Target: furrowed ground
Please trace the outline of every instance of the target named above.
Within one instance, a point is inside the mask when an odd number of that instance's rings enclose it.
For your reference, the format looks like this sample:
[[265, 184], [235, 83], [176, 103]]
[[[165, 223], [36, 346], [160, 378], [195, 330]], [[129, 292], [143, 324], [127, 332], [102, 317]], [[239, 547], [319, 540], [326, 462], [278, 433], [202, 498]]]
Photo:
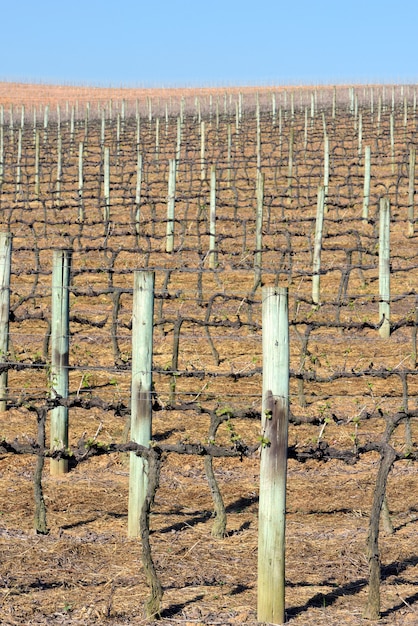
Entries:
[[[305, 463], [289, 459], [287, 515], [286, 607], [289, 624], [360, 625], [367, 596], [368, 576], [366, 537], [380, 454], [364, 451], [350, 465], [338, 459], [317, 460], [313, 451], [326, 444], [337, 450], [354, 452], [383, 436], [387, 417], [403, 411], [412, 415], [396, 428], [390, 443], [405, 458], [394, 463], [386, 492], [394, 532], [380, 534], [382, 625], [418, 624], [417, 485], [415, 465], [418, 391], [416, 338], [418, 266], [417, 235], [410, 231], [410, 160], [417, 133], [416, 98], [411, 87], [301, 90], [245, 90], [145, 93], [56, 90], [45, 85], [43, 92], [11, 86], [2, 95], [2, 165], [0, 207], [1, 230], [13, 235], [8, 391], [8, 410], [1, 414], [0, 436], [8, 441], [36, 439], [36, 417], [30, 407], [42, 406], [49, 392], [52, 250], [59, 247], [72, 250], [72, 277], [70, 293], [70, 396], [88, 401], [98, 397], [119, 410], [71, 408], [70, 445], [92, 437], [104, 444], [124, 440], [129, 412], [133, 270], [154, 270], [156, 285], [153, 369], [155, 392], [153, 438], [157, 443], [207, 442], [210, 416], [217, 413], [231, 416], [220, 426], [215, 442], [231, 447], [231, 434], [256, 444], [260, 433], [261, 391], [261, 318], [262, 284], [289, 288], [291, 380], [289, 446], [307, 454]], [[34, 534], [33, 475], [36, 457], [0, 454], [1, 624], [145, 624], [143, 604], [148, 592], [142, 567], [140, 539], [127, 538], [129, 461], [124, 454], [107, 455], [80, 463], [65, 477], [50, 476], [47, 462], [43, 479], [49, 535]], [[213, 538], [213, 504], [201, 457], [166, 455], [151, 518], [152, 553], [164, 589], [162, 624], [256, 624], [257, 595], [257, 536], [259, 453], [248, 458], [213, 461], [227, 511], [227, 537]], [[391, 337], [379, 337], [379, 198], [391, 201]], [[318, 187], [324, 183], [325, 136], [329, 142], [329, 174], [322, 251], [320, 305], [312, 306], [312, 266]], [[166, 252], [169, 159], [177, 159], [173, 253]], [[210, 267], [210, 167], [216, 170], [216, 264]], [[264, 175], [261, 273], [257, 264], [256, 218], [258, 170]], [[368, 220], [363, 218], [366, 145], [371, 148], [371, 182]], [[107, 204], [104, 189], [104, 148], [110, 153], [110, 196]], [[80, 189], [80, 150], [83, 184]]]

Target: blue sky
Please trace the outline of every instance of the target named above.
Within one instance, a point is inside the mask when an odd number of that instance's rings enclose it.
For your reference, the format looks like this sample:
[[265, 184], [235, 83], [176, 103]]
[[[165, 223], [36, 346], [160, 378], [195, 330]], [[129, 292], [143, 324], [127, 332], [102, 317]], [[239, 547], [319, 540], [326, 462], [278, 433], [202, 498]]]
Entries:
[[0, 80], [112, 86], [203, 86], [391, 82], [418, 82], [416, 31], [418, 20], [418, 2], [411, 0], [394, 2], [371, 0], [287, 0], [265, 1], [211, 0], [204, 2], [185, 0], [127, 0], [118, 2], [107, 0], [73, 0], [66, 2], [47, 0], [21, 0], [13, 7], [12, 2], [3, 2], [1, 13], [2, 31], [0, 39]]

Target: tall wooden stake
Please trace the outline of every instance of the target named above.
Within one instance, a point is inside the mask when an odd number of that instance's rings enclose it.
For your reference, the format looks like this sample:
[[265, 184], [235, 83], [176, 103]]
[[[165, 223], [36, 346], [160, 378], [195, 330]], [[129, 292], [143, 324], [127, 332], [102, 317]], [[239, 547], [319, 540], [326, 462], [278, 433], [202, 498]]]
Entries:
[[370, 146], [366, 146], [365, 149], [364, 175], [363, 205], [362, 212], [362, 220], [368, 220], [369, 205], [370, 197], [370, 190], [371, 168], [371, 150]]
[[168, 187], [167, 210], [166, 246], [166, 253], [172, 253], [174, 248], [174, 224], [175, 204], [176, 182], [176, 160], [172, 158], [169, 162], [169, 176]]
[[[52, 283], [52, 309], [51, 332], [51, 370], [50, 374], [51, 398], [60, 397], [64, 399], [68, 397], [69, 334], [69, 295], [71, 254], [70, 250], [55, 250], [53, 260]], [[51, 449], [68, 448], [68, 407], [58, 406], [51, 411], [51, 418], [50, 441]], [[53, 476], [68, 472], [68, 460], [50, 460], [50, 471]]]
[[415, 146], [411, 146], [410, 150], [409, 161], [409, 174], [408, 197], [408, 236], [413, 238], [414, 232], [414, 207], [415, 185], [415, 176], [416, 154], [416, 150]]
[[258, 563], [258, 622], [273, 624], [283, 624], [285, 620], [285, 528], [288, 427], [289, 399], [289, 341], [288, 318], [288, 294], [286, 288], [264, 287], [262, 296], [263, 352], [263, 385], [259, 514]]
[[315, 233], [314, 250], [313, 254], [312, 299], [314, 306], [320, 303], [320, 279], [321, 257], [322, 244], [323, 226], [324, 215], [325, 193], [325, 188], [322, 186], [318, 188], [317, 211]]
[[209, 227], [209, 267], [212, 269], [216, 268], [218, 264], [218, 258], [216, 242], [216, 165], [211, 165], [210, 182], [210, 204]]
[[[152, 367], [153, 333], [154, 283], [154, 273], [146, 271], [134, 271], [134, 293], [132, 327], [132, 371], [131, 394], [131, 440], [148, 448], [151, 439], [152, 429]], [[131, 451], [130, 458], [129, 497], [128, 516], [128, 536], [135, 537], [139, 535], [140, 527], [140, 517], [147, 491], [147, 461]]]
[[380, 218], [379, 241], [379, 320], [385, 319], [379, 328], [379, 333], [382, 338], [388, 338], [390, 335], [390, 201], [386, 196], [380, 200]]
[[[0, 360], [4, 362], [7, 360], [9, 341], [9, 321], [10, 299], [10, 284], [11, 262], [12, 236], [10, 233], [0, 233]], [[0, 374], [0, 411], [6, 411], [6, 406], [8, 375], [7, 370]]]

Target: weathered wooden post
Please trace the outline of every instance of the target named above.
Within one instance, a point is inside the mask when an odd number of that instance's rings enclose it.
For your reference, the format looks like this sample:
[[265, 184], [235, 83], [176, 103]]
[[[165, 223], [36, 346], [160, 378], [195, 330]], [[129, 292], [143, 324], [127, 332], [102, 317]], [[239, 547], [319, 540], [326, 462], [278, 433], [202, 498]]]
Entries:
[[214, 270], [218, 264], [218, 258], [216, 242], [216, 165], [211, 165], [210, 184], [210, 201], [209, 224], [209, 267]]
[[[330, 166], [329, 143], [329, 139], [326, 134], [324, 137], [324, 174], [323, 178], [324, 196], [324, 202], [327, 200], [329, 183], [330, 171]], [[326, 206], [324, 206], [324, 211], [327, 212]]]
[[261, 165], [261, 126], [260, 111], [259, 102], [257, 98], [256, 119], [256, 154], [257, 170], [260, 171]]
[[289, 143], [288, 166], [288, 194], [291, 198], [291, 194], [293, 171], [293, 159], [294, 137], [294, 127], [291, 126], [289, 136]]
[[368, 216], [370, 196], [370, 190], [371, 168], [371, 150], [370, 146], [366, 146], [365, 149], [364, 175], [363, 203], [362, 214], [362, 220], [368, 220]]
[[44, 133], [43, 140], [44, 144], [46, 144], [48, 136], [48, 127], [49, 109], [49, 105], [46, 105], [44, 111], [44, 124], [43, 122]]
[[[7, 360], [9, 341], [9, 322], [10, 300], [10, 284], [11, 262], [12, 237], [11, 233], [0, 233], [0, 360], [4, 362]], [[8, 375], [7, 370], [0, 374], [0, 411], [6, 411]]]
[[178, 162], [180, 161], [181, 153], [182, 132], [182, 127], [180, 115], [177, 119], [177, 126], [176, 147], [176, 161]]
[[227, 130], [227, 178], [228, 186], [230, 186], [231, 178], [231, 163], [232, 141], [232, 134], [231, 125], [232, 124], [228, 123]]
[[409, 161], [409, 174], [408, 197], [408, 237], [413, 237], [415, 228], [414, 227], [414, 207], [415, 185], [415, 176], [416, 154], [416, 150], [415, 146], [411, 146], [410, 150]]
[[259, 285], [261, 281], [262, 257], [262, 238], [263, 216], [264, 194], [264, 182], [265, 178], [263, 173], [259, 170], [257, 171], [256, 192], [256, 222], [255, 243], [254, 266], [255, 277], [253, 290], [255, 290]]
[[106, 110], [102, 109], [101, 117], [101, 121], [100, 142], [100, 152], [103, 153], [104, 146], [105, 142], [105, 132], [106, 126], [105, 111]]
[[158, 116], [155, 121], [155, 158], [157, 162], [159, 160], [160, 146], [160, 119]]
[[313, 256], [312, 281], [312, 297], [313, 305], [316, 306], [320, 301], [320, 279], [321, 257], [322, 244], [323, 226], [324, 215], [325, 195], [325, 189], [321, 185], [318, 189], [317, 210], [315, 232], [315, 236]]
[[20, 127], [18, 131], [18, 148], [17, 152], [16, 171], [16, 188], [15, 186], [16, 194], [16, 201], [20, 192], [21, 174], [21, 168], [22, 146], [22, 127]]
[[390, 203], [389, 198], [385, 197], [380, 199], [380, 216], [379, 239], [379, 321], [382, 322], [378, 332], [382, 338], [388, 338], [390, 335]]
[[360, 160], [362, 153], [363, 132], [363, 122], [362, 113], [359, 113], [358, 128], [358, 154]]
[[70, 142], [71, 146], [70, 150], [72, 150], [72, 145], [74, 140], [75, 126], [75, 109], [73, 104], [71, 108], [70, 128]]
[[172, 253], [174, 248], [174, 224], [175, 204], [176, 182], [176, 159], [171, 159], [169, 162], [169, 174], [168, 187], [167, 210], [166, 246], [166, 253]]
[[[152, 429], [152, 369], [153, 335], [154, 285], [154, 273], [146, 271], [134, 271], [134, 286], [132, 328], [132, 370], [131, 393], [131, 440], [148, 448], [151, 439]], [[140, 516], [147, 492], [147, 461], [131, 451], [130, 458], [129, 497], [128, 516], [128, 536], [135, 537], [139, 535], [140, 529]]]
[[110, 150], [107, 146], [104, 149], [104, 204], [103, 215], [106, 225], [109, 221], [110, 217]]
[[83, 192], [83, 154], [84, 146], [83, 142], [79, 142], [78, 167], [78, 196], [79, 202], [78, 219], [81, 224], [84, 220], [84, 215]]
[[135, 206], [135, 215], [134, 219], [135, 223], [135, 230], [138, 240], [139, 245], [140, 225], [140, 220], [141, 198], [142, 176], [143, 162], [142, 155], [139, 150], [139, 145], [138, 143], [137, 156], [136, 179]]
[[62, 173], [62, 142], [61, 133], [59, 132], [57, 139], [57, 158], [56, 181], [56, 195], [55, 202], [56, 206], [60, 206], [61, 189]]
[[[71, 258], [71, 250], [55, 250], [53, 259], [52, 282], [51, 345], [51, 367], [50, 376], [51, 398], [60, 397], [64, 399], [68, 398], [69, 331], [69, 293]], [[68, 407], [62, 406], [57, 406], [51, 412], [50, 444], [52, 449], [68, 448]], [[53, 476], [68, 472], [68, 460], [50, 460], [50, 471]]]
[[202, 181], [206, 179], [206, 174], [205, 151], [205, 122], [203, 119], [200, 124], [200, 166], [201, 172], [200, 177]]
[[396, 173], [395, 172], [395, 151], [394, 130], [394, 115], [393, 110], [390, 115], [390, 136], [391, 158], [391, 164], [392, 174]]
[[37, 129], [35, 137], [35, 195], [36, 199], [39, 199], [40, 187], [40, 183], [39, 176], [40, 178], [39, 170], [40, 150], [40, 146], [39, 133]]
[[263, 386], [259, 513], [258, 566], [258, 622], [273, 624], [283, 624], [285, 620], [285, 522], [289, 398], [289, 341], [288, 318], [288, 293], [286, 288], [266, 287], [262, 291], [263, 361]]

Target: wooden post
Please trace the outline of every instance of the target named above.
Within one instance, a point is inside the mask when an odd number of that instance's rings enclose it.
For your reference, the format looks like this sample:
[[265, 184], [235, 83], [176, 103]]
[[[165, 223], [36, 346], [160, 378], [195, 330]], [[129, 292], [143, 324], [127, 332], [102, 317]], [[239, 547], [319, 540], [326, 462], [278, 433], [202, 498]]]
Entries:
[[[131, 440], [148, 448], [152, 433], [152, 367], [153, 333], [154, 281], [154, 272], [134, 271], [134, 286], [132, 328], [132, 370], [131, 393]], [[131, 451], [130, 458], [129, 497], [128, 514], [128, 537], [137, 537], [140, 532], [140, 516], [147, 492], [147, 461]]]
[[257, 170], [259, 171], [261, 167], [261, 129], [260, 110], [259, 103], [257, 99], [256, 118], [256, 154]]
[[289, 341], [288, 318], [288, 294], [286, 288], [264, 287], [262, 296], [263, 354], [263, 384], [259, 514], [258, 565], [258, 622], [273, 624], [283, 624], [285, 620], [285, 527], [288, 430], [289, 396]]
[[377, 122], [377, 133], [379, 136], [380, 132], [381, 123], [382, 105], [382, 96], [383, 95], [379, 94], [378, 99]]
[[[68, 398], [69, 331], [69, 295], [71, 254], [70, 250], [55, 250], [53, 260], [52, 283], [52, 308], [51, 331], [51, 370], [50, 375], [51, 397], [57, 397]], [[51, 411], [51, 424], [50, 441], [51, 449], [68, 448], [68, 407], [58, 406]], [[68, 472], [68, 460], [50, 460], [50, 471], [53, 476]]]
[[40, 148], [39, 133], [37, 129], [35, 137], [35, 195], [36, 199], [39, 199], [40, 188], [39, 171]]
[[276, 123], [276, 93], [273, 92], [272, 95], [272, 126], [274, 127]]
[[288, 166], [288, 192], [289, 198], [291, 195], [292, 182], [293, 172], [293, 158], [294, 136], [294, 127], [291, 126], [289, 136], [289, 143]]
[[13, 115], [14, 113], [13, 108], [13, 104], [11, 104], [10, 107], [10, 112], [9, 131], [9, 142], [10, 146], [12, 146], [14, 141], [14, 119]]
[[382, 338], [388, 338], [390, 335], [390, 203], [389, 198], [385, 197], [380, 199], [380, 217], [379, 240], [379, 321], [381, 322], [384, 316], [384, 320], [379, 329], [379, 333]]
[[182, 131], [182, 127], [180, 115], [177, 119], [177, 128], [176, 149], [176, 161], [179, 162], [181, 154], [181, 149]]
[[136, 182], [135, 205], [135, 231], [138, 238], [140, 234], [140, 217], [141, 197], [142, 175], [142, 156], [139, 150], [139, 145], [138, 143], [137, 158], [137, 171]]
[[62, 171], [62, 144], [61, 133], [59, 132], [57, 139], [57, 158], [56, 181], [56, 195], [55, 202], [56, 206], [60, 206], [61, 187]]
[[325, 190], [323, 186], [318, 187], [317, 209], [314, 248], [313, 257], [312, 296], [313, 306], [319, 304], [320, 300], [320, 278], [321, 256], [323, 225], [324, 214]]
[[210, 188], [210, 204], [209, 227], [209, 267], [212, 269], [216, 268], [218, 264], [216, 241], [216, 165], [211, 165]]
[[366, 146], [365, 149], [364, 175], [364, 180], [363, 203], [362, 216], [363, 220], [368, 220], [368, 216], [370, 196], [370, 190], [371, 168], [371, 150], [370, 146]]
[[84, 217], [83, 194], [83, 142], [79, 142], [78, 168], [78, 185], [79, 207], [78, 218], [80, 223], [84, 222]]
[[200, 161], [201, 173], [200, 177], [202, 181], [204, 181], [206, 177], [205, 156], [205, 122], [203, 119], [200, 124]]
[[231, 162], [232, 140], [232, 134], [231, 125], [232, 124], [228, 123], [227, 130], [227, 178], [228, 186], [230, 186], [231, 176]]
[[73, 104], [71, 108], [70, 128], [70, 142], [71, 146], [72, 146], [74, 138], [75, 126], [75, 109]]
[[47, 141], [48, 135], [48, 127], [49, 109], [49, 105], [46, 105], [44, 111], [44, 121], [43, 125], [44, 131], [44, 138], [43, 136], [44, 145]]
[[100, 142], [100, 153], [102, 154], [103, 152], [105, 140], [105, 128], [106, 124], [105, 115], [105, 111], [106, 110], [102, 109], [101, 117], [101, 121]]
[[141, 120], [139, 112], [137, 110], [136, 123], [136, 144], [139, 151], [139, 146], [141, 138]]
[[394, 115], [393, 110], [390, 115], [390, 136], [391, 158], [391, 164], [392, 174], [396, 173], [395, 172], [395, 162], [394, 141]]
[[256, 199], [257, 203], [256, 210], [256, 222], [255, 245], [254, 266], [255, 274], [254, 289], [257, 288], [261, 281], [262, 255], [262, 237], [263, 215], [264, 193], [264, 174], [257, 170]]
[[409, 175], [408, 198], [408, 237], [414, 237], [414, 207], [415, 185], [415, 176], [416, 154], [416, 150], [415, 146], [411, 146], [410, 150], [409, 161]]
[[104, 150], [104, 204], [103, 215], [105, 223], [109, 222], [110, 216], [110, 155], [110, 150], [107, 146]]
[[16, 194], [16, 201], [20, 191], [21, 173], [21, 168], [22, 146], [22, 127], [20, 127], [18, 133], [18, 149], [17, 153], [16, 172], [16, 188], [15, 186]]
[[[8, 357], [9, 335], [10, 288], [11, 259], [12, 241], [12, 237], [11, 233], [0, 233], [0, 360], [6, 362]], [[0, 374], [0, 411], [6, 411], [8, 375], [7, 370]]]
[[90, 102], [87, 102], [85, 108], [84, 130], [84, 141], [87, 142], [88, 136], [89, 123], [90, 113]]
[[159, 160], [160, 146], [160, 119], [158, 116], [155, 121], [155, 158], [157, 162]]
[[169, 174], [168, 189], [167, 212], [166, 248], [166, 253], [172, 253], [174, 248], [174, 222], [175, 204], [176, 182], [176, 159], [171, 159], [169, 162]]
[[119, 111], [117, 114], [116, 123], [116, 159], [118, 163], [120, 148], [120, 143], [121, 123], [121, 119]]
[[[326, 134], [324, 137], [324, 176], [323, 180], [324, 192], [324, 201], [326, 200], [328, 195], [329, 179], [329, 139]], [[324, 208], [326, 212], [326, 208], [324, 207]]]

